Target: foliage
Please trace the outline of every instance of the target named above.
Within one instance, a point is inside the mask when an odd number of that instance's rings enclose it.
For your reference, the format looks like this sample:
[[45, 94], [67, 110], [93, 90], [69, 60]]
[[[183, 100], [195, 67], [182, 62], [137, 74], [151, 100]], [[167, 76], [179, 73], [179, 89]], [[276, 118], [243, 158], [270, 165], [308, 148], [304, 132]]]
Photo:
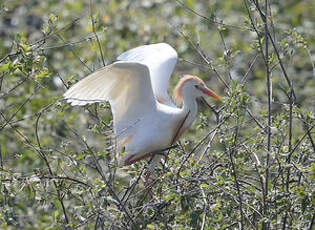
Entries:
[[[11, 0], [0, 3], [0, 202], [0, 228], [5, 229], [231, 229], [311, 229], [314, 225], [314, 182], [315, 176], [314, 151], [314, 107], [315, 71], [313, 54], [315, 38], [313, 9], [315, 1], [258, 1], [254, 0], [216, 1], [183, 0], [127, 1], [104, 0], [84, 1], [29, 0], [25, 1]], [[192, 129], [183, 136], [176, 147], [166, 152], [164, 161], [156, 170], [152, 184], [153, 200], [144, 187], [143, 178], [148, 165], [145, 161], [124, 167], [117, 166], [110, 108], [106, 103], [74, 108], [64, 102], [61, 96], [66, 89], [83, 77], [105, 64], [111, 63], [122, 52], [138, 45], [165, 41], [175, 47], [180, 56], [175, 74], [191, 73], [199, 76], [218, 93], [223, 96], [223, 102], [213, 105], [203, 102], [199, 106], [200, 114]], [[178, 79], [173, 75], [171, 89]]]

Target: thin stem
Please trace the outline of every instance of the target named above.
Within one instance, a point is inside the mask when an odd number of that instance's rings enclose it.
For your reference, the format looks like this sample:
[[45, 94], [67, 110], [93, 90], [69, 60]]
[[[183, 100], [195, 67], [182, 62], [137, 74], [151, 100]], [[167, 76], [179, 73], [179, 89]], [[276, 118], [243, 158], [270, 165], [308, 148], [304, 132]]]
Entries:
[[230, 89], [230, 87], [220, 75], [216, 68], [213, 65], [211, 60], [205, 53], [201, 48], [199, 44], [195, 44], [183, 31], [179, 30], [177, 30], [179, 34], [185, 38], [197, 52], [205, 63], [207, 64], [216, 75], [217, 78], [224, 84], [227, 89]]
[[258, 3], [258, 1], [253, 1], [259, 13], [261, 18], [265, 24], [265, 31], [267, 34], [269, 38], [275, 52], [280, 65], [281, 70], [289, 87], [290, 87], [290, 96], [292, 93], [293, 98], [291, 98], [291, 100], [295, 99], [295, 94], [293, 86], [293, 82], [291, 80], [288, 76], [280, 55], [280, 54], [276, 45], [274, 39], [271, 34], [269, 30], [268, 25], [266, 22], [267, 18], [265, 14], [262, 11]]
[[[292, 99], [293, 95], [293, 90], [290, 91], [289, 100], [290, 103], [289, 108], [289, 128], [288, 133], [289, 131], [288, 138], [288, 143], [289, 153], [291, 153], [292, 149], [292, 132], [293, 114], [293, 103]], [[287, 170], [286, 181], [286, 192], [288, 192], [289, 194], [290, 186], [289, 188], [290, 182], [290, 171], [291, 173], [290, 166]], [[283, 230], [286, 228], [288, 213], [288, 212], [286, 209], [285, 215], [283, 219], [283, 224], [282, 228]], [[286, 160], [287, 164], [291, 162], [291, 154], [288, 154], [288, 156]]]
[[221, 29], [217, 29], [219, 30], [220, 37], [224, 47], [225, 51], [224, 56], [227, 67], [228, 77], [229, 75], [229, 80], [232, 81], [232, 78], [230, 68], [230, 50], [228, 48], [224, 39], [224, 37]]
[[[238, 196], [239, 206], [241, 216], [240, 229], [243, 229], [244, 227], [244, 217], [242, 205], [243, 204], [242, 199], [243, 201], [242, 196], [239, 183], [238, 180], [237, 173], [235, 165], [233, 158], [234, 152], [234, 150], [231, 150], [229, 155], [232, 167], [232, 172], [234, 179], [234, 180], [236, 187]], [[236, 127], [236, 129], [234, 133], [233, 144], [233, 146], [236, 146], [236, 142], [238, 135], [238, 127]]]
[[104, 57], [102, 49], [99, 38], [96, 32], [95, 27], [95, 22], [93, 17], [92, 8], [92, 0], [90, 0], [89, 6], [90, 10], [90, 17], [92, 25], [93, 34], [95, 35], [96, 39], [98, 45], [102, 60], [103, 66], [105, 66], [106, 65], [104, 59]]
[[[41, 158], [43, 159], [48, 169], [50, 176], [55, 177], [55, 176], [50, 165], [48, 160], [44, 152], [40, 150], [42, 150], [42, 149], [39, 136], [38, 133], [38, 127], [40, 118], [42, 114], [42, 112], [40, 112], [36, 120], [35, 127], [35, 133], [37, 144], [38, 145]], [[65, 219], [66, 224], [68, 225], [69, 223], [68, 215], [67, 214], [63, 200], [63, 196], [61, 194], [57, 184], [55, 180], [53, 180], [53, 183], [56, 190], [58, 199], [60, 203], [61, 204]]]
[[[86, 67], [89, 71], [89, 72], [93, 72], [93, 70], [83, 61], [75, 51], [72, 46], [69, 46], [70, 49], [74, 56], [79, 60], [82, 65]], [[59, 34], [57, 34], [57, 37], [61, 40], [66, 44], [66, 43], [63, 37]]]
[[93, 158], [96, 168], [95, 168], [99, 174], [102, 178], [103, 182], [105, 183], [107, 187], [109, 192], [114, 199], [118, 202], [118, 207], [122, 208], [121, 209], [126, 215], [132, 223], [134, 225], [135, 225], [135, 221], [133, 219], [131, 215], [123, 203], [123, 202], [118, 196], [114, 190], [114, 189], [110, 183], [107, 179], [103, 171], [102, 167], [101, 167], [95, 154], [86, 141], [75, 131], [69, 127], [69, 128], [72, 132], [76, 136], [83, 142], [86, 148], [89, 152]]
[[207, 208], [208, 204], [206, 199], [206, 195], [203, 188], [201, 187], [200, 187], [202, 195], [204, 205], [203, 203], [203, 217], [201, 226], [201, 230], [203, 230], [205, 226], [205, 222], [207, 213]]
[[311, 230], [313, 229], [313, 227], [315, 219], [315, 211], [312, 216], [312, 220], [311, 221], [308, 229]]
[[2, 144], [2, 139], [0, 139], [0, 168], [1, 166], [0, 170], [3, 170], [4, 168], [3, 160], [2, 151], [2, 146], [3, 142]]
[[207, 140], [210, 135], [218, 129], [229, 119], [231, 115], [230, 115], [224, 119], [213, 129], [200, 140], [194, 147], [190, 152], [190, 153], [186, 155], [185, 159], [182, 161], [181, 165], [178, 170], [176, 174], [178, 178], [180, 175], [180, 173], [184, 166], [184, 165], [191, 156], [198, 148], [201, 144], [205, 142], [205, 140]]
[[208, 22], [212, 24], [215, 24], [223, 26], [242, 30], [243, 28], [238, 26], [226, 24], [221, 22], [219, 22], [215, 20], [213, 20], [203, 15], [202, 15], [196, 11], [189, 7], [185, 4], [182, 2], [178, 0], [175, 1], [180, 5], [186, 10], [194, 14]]
[[[268, 195], [269, 170], [269, 165], [271, 145], [271, 128], [272, 124], [271, 111], [272, 91], [272, 87], [271, 80], [269, 64], [269, 49], [268, 28], [268, 3], [269, 5], [268, 0], [265, 0], [265, 13], [266, 19], [264, 24], [265, 32], [265, 54], [266, 60], [265, 64], [266, 68], [267, 87], [268, 107], [268, 117], [267, 138], [267, 151], [265, 169], [265, 198], [263, 199], [267, 199]], [[267, 215], [268, 211], [268, 202], [264, 202], [264, 214]], [[266, 222], [264, 222], [262, 228], [266, 230], [267, 226]]]
[[[62, 31], [73, 27], [81, 18], [77, 18], [73, 20], [73, 21], [59, 29], [55, 31], [54, 32], [44, 36], [44, 37], [36, 41], [30, 45], [32, 47], [36, 45], [38, 45], [38, 43], [42, 43], [43, 42], [47, 39], [52, 37], [58, 34]], [[19, 54], [17, 53], [13, 54], [15, 55]]]
[[7, 73], [2, 73], [0, 79], [0, 92], [1, 92], [3, 81], [4, 78]]

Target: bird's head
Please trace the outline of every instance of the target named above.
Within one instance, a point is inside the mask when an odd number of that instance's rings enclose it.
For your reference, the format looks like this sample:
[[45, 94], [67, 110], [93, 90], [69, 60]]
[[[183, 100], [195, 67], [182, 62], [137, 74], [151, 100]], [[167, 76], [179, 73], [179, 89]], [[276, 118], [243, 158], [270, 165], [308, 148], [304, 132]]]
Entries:
[[182, 103], [184, 95], [193, 98], [209, 96], [213, 97], [221, 101], [220, 97], [207, 87], [203, 80], [195, 76], [189, 75], [184, 75], [186, 76], [182, 77], [175, 88], [174, 93], [174, 99], [176, 103]]

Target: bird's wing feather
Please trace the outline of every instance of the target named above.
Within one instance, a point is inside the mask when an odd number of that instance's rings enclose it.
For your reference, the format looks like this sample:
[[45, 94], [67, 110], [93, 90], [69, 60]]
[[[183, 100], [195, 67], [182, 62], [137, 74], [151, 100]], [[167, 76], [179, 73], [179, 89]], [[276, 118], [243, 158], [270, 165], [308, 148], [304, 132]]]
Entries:
[[174, 106], [174, 105], [169, 96], [167, 90], [169, 79], [172, 73], [177, 61], [177, 54], [175, 50], [169, 45], [165, 43], [157, 43], [159, 44], [154, 44], [137, 47], [123, 53], [116, 59], [124, 61], [133, 61], [141, 63], [147, 65], [149, 69], [150, 73], [151, 81], [154, 95], [158, 101], [165, 104], [170, 106]]
[[138, 122], [145, 116], [152, 114], [156, 111], [156, 102], [151, 85], [150, 74], [147, 66], [136, 62], [131, 62], [119, 61], [98, 70], [88, 76], [74, 85], [64, 94], [64, 98], [73, 105], [84, 105], [94, 103], [96, 102], [109, 101], [112, 110], [114, 121], [114, 126], [116, 137], [123, 138], [134, 133]]

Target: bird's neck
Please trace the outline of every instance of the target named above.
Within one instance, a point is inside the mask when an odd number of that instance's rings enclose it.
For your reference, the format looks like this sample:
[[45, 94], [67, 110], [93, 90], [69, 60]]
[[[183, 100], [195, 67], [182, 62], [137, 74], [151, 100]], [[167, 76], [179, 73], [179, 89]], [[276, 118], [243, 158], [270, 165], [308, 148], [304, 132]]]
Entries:
[[198, 110], [198, 106], [197, 103], [196, 98], [189, 96], [191, 95], [185, 95], [184, 93], [183, 97], [183, 101], [182, 112], [186, 117], [187, 113], [188, 115], [185, 122], [184, 126], [187, 127], [194, 121], [197, 115]]

